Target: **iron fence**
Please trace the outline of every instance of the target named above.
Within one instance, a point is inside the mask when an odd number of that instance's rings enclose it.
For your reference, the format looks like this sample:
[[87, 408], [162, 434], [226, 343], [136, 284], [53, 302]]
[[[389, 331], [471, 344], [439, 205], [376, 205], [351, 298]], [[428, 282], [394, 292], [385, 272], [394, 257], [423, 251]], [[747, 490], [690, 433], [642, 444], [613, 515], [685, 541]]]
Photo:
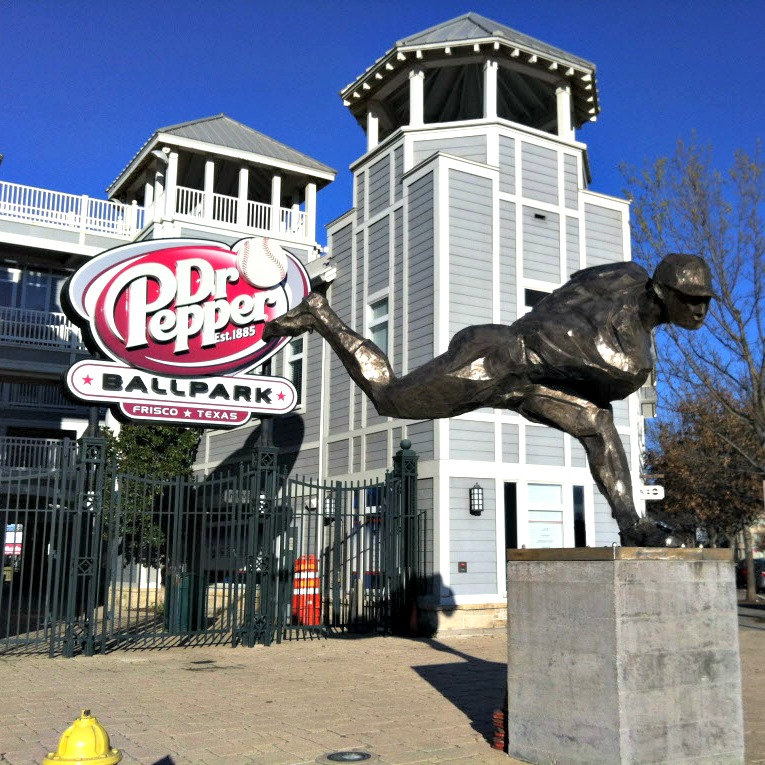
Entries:
[[2, 588], [0, 592], [0, 653], [25, 651], [70, 656], [124, 648], [214, 643], [256, 645], [347, 630], [388, 631], [406, 624], [425, 565], [425, 518], [415, 507], [416, 455], [406, 449], [398, 453], [394, 469], [378, 482], [348, 484], [296, 478], [278, 471], [276, 449], [256, 449], [251, 459], [228, 466], [203, 479], [188, 477], [161, 479], [126, 474], [107, 462], [102, 439], [84, 439], [81, 443], [27, 444], [14, 461], [35, 464], [34, 468], [13, 466], [8, 455], [0, 465], [0, 524], [5, 531]]

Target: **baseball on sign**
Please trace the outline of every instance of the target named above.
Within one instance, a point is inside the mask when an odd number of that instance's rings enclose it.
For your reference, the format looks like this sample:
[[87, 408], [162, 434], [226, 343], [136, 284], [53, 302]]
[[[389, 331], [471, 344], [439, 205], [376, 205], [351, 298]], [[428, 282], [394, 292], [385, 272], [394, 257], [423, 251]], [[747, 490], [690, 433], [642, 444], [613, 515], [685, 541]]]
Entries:
[[286, 276], [288, 267], [288, 258], [286, 253], [280, 245], [269, 238], [259, 237], [251, 237], [240, 241], [233, 245], [233, 250], [237, 255], [237, 266], [241, 275], [249, 284], [260, 289], [269, 289], [281, 283]]

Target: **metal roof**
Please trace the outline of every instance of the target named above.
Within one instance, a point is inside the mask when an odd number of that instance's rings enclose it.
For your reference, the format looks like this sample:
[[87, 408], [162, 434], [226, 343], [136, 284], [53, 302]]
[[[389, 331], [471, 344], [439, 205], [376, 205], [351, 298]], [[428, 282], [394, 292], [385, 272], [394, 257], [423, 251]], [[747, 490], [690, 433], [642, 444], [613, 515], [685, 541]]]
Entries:
[[239, 152], [291, 166], [309, 176], [315, 172], [320, 180], [320, 187], [325, 185], [333, 179], [336, 174], [334, 169], [222, 113], [216, 115], [160, 128], [146, 141], [107, 189], [107, 193], [111, 195], [135, 172], [143, 157], [152, 149], [163, 143], [173, 143], [173, 138], [181, 142], [197, 142], [226, 150], [226, 153]]
[[557, 60], [562, 60], [586, 69], [595, 69], [594, 64], [502, 24], [475, 13], [468, 13], [453, 19], [442, 23], [397, 42], [394, 47], [401, 48], [493, 38], [504, 38], [509, 44], [517, 45]]
[[564, 81], [571, 86], [575, 125], [579, 126], [595, 118], [600, 110], [595, 75], [596, 69], [593, 63], [475, 13], [468, 13], [400, 40], [354, 81], [340, 91], [340, 95], [362, 125], [367, 103], [391, 91], [387, 86], [402, 73], [414, 66], [440, 67], [459, 57], [496, 58], [507, 67], [537, 77], [541, 82]]
[[321, 171], [335, 173], [333, 169], [290, 147], [221, 113], [215, 116], [199, 119], [161, 128], [156, 132], [200, 141], [206, 143], [247, 152]]

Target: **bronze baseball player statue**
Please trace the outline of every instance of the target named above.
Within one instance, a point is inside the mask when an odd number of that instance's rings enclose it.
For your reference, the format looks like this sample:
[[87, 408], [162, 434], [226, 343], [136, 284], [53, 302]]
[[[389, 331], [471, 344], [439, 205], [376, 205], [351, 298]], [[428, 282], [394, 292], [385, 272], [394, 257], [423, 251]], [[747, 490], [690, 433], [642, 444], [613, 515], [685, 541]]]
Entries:
[[641, 520], [635, 509], [628, 462], [613, 420], [611, 402], [636, 392], [645, 382], [653, 367], [651, 335], [654, 328], [667, 322], [688, 329], [698, 329], [704, 321], [713, 292], [710, 268], [703, 259], [695, 255], [669, 254], [659, 264], [652, 278], [641, 266], [630, 262], [591, 267], [575, 273], [566, 284], [552, 292], [510, 326], [490, 324], [467, 327], [454, 335], [446, 352], [402, 377], [396, 377], [385, 354], [376, 345], [352, 330], [335, 314], [322, 294], [312, 291], [299, 306], [266, 324], [264, 338], [298, 335], [315, 330], [329, 342], [358, 386], [365, 392], [381, 415], [408, 419], [449, 418], [485, 406], [515, 410], [531, 421], [554, 427], [575, 437], [585, 448], [594, 480], [609, 503], [624, 546], [663, 546], [666, 533], [649, 520]]

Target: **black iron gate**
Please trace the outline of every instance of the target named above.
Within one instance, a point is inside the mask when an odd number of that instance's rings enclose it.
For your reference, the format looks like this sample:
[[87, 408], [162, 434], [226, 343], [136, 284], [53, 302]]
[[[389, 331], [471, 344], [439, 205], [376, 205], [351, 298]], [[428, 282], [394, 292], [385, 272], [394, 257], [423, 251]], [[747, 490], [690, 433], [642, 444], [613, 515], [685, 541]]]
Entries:
[[359, 484], [323, 483], [284, 475], [278, 470], [276, 449], [258, 448], [249, 460], [229, 466], [204, 479], [156, 479], [125, 474], [106, 462], [104, 441], [85, 438], [80, 443], [28, 441], [22, 458], [19, 443], [13, 456], [0, 443], [0, 526], [5, 529], [2, 588], [0, 592], [0, 652], [26, 651], [68, 656], [108, 651], [117, 648], [227, 642], [252, 646], [294, 637], [319, 636], [333, 630], [405, 630], [424, 565], [424, 517], [416, 509], [416, 455], [405, 447], [394, 457], [394, 469], [379, 482]]

